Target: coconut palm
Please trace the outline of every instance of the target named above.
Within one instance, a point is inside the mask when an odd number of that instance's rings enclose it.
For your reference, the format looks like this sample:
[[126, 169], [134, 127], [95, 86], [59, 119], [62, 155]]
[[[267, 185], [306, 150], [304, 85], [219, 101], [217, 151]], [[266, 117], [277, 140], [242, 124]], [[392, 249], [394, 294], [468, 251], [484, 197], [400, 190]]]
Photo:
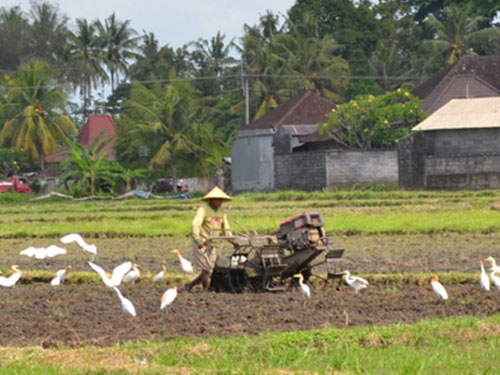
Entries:
[[55, 65], [59, 66], [59, 72], [63, 71], [66, 65], [62, 62], [66, 46], [68, 31], [67, 25], [69, 18], [59, 10], [58, 6], [45, 1], [31, 1], [30, 15], [31, 21], [29, 26], [30, 30], [30, 49], [31, 55]]
[[105, 52], [106, 63], [108, 67], [111, 83], [112, 91], [118, 82], [119, 73], [129, 74], [128, 66], [129, 64], [127, 60], [136, 56], [135, 52], [140, 37], [134, 36], [138, 33], [129, 26], [130, 20], [122, 21], [117, 21], [114, 13], [105, 20], [104, 25], [100, 22], [96, 23], [103, 45]]
[[156, 139], [156, 149], [152, 151], [153, 155], [149, 163], [149, 167], [170, 165], [172, 169], [172, 177], [175, 182], [177, 178], [177, 161], [179, 156], [183, 154], [189, 154], [198, 156], [207, 154], [207, 150], [200, 146], [195, 140], [200, 138], [211, 139], [211, 126], [201, 123], [199, 119], [201, 108], [196, 99], [194, 90], [188, 82], [177, 80], [173, 71], [170, 75], [171, 83], [166, 85], [156, 82], [149, 88], [136, 82], [132, 86], [130, 98], [125, 104], [128, 115], [139, 125], [138, 133], [146, 139]]
[[0, 55], [0, 69], [4, 69], [10, 71], [16, 70], [20, 63], [28, 56], [30, 51], [28, 43], [29, 43], [29, 27], [27, 19], [19, 6], [15, 6], [10, 8], [0, 8], [0, 44], [2, 47], [2, 52]]
[[426, 24], [434, 33], [434, 39], [424, 41], [423, 46], [428, 47], [446, 56], [447, 62], [451, 64], [463, 55], [476, 53], [480, 50], [493, 52], [494, 51], [498, 52], [500, 45], [500, 29], [491, 27], [480, 29], [480, 23], [486, 19], [480, 16], [474, 17], [470, 17], [467, 11], [457, 6], [450, 5], [443, 10], [444, 18], [440, 19], [433, 14], [430, 15]]
[[66, 99], [63, 86], [54, 83], [54, 79], [44, 62], [34, 61], [21, 68], [17, 75], [7, 81], [7, 89], [5, 101], [0, 104], [0, 112], [6, 119], [0, 132], [0, 146], [15, 147], [21, 148], [32, 162], [38, 162], [43, 170], [44, 166], [43, 160], [46, 155], [55, 151], [58, 141], [64, 140], [70, 135], [78, 133], [76, 127], [69, 117], [65, 113]]
[[[83, 102], [85, 112], [90, 103], [92, 93], [92, 89], [97, 87], [99, 83], [104, 83], [107, 79], [107, 75], [103, 66], [104, 60], [104, 56], [97, 33], [97, 28], [95, 23], [90, 23], [85, 19], [76, 19], [76, 25], [77, 29], [75, 33], [70, 32], [68, 46], [68, 62], [75, 66], [76, 79], [80, 87], [80, 92]], [[84, 112], [84, 116], [87, 114]]]
[[[288, 19], [287, 24], [290, 32], [276, 36], [276, 52], [285, 63], [285, 68], [288, 74], [302, 76], [301, 80], [290, 81], [292, 90], [296, 92], [305, 89], [315, 90], [335, 101], [343, 101], [343, 90], [348, 83], [345, 78], [348, 74], [348, 62], [341, 57], [341, 47], [330, 34], [320, 37], [318, 23], [311, 14], [305, 14], [301, 24], [295, 24]], [[333, 77], [341, 77], [337, 78], [317, 79], [318, 76]]]

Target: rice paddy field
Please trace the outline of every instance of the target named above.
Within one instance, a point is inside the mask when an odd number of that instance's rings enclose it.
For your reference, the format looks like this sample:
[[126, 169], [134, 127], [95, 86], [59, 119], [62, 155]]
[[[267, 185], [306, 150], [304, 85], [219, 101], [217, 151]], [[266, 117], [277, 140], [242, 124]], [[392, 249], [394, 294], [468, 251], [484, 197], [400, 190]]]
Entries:
[[[241, 235], [274, 233], [285, 218], [306, 211], [317, 211], [323, 215], [326, 232], [332, 236], [334, 245], [345, 249], [341, 267], [369, 280], [370, 286], [356, 296], [348, 285], [323, 281], [325, 266], [318, 266], [310, 280], [312, 296], [306, 300], [293, 282], [280, 292], [230, 294], [181, 289], [184, 283], [195, 277], [180, 273], [178, 260], [171, 250], [177, 247], [185, 258], [192, 260], [189, 232], [199, 198], [180, 200], [145, 200], [138, 198], [128, 200], [72, 202], [58, 199], [31, 202], [27, 196], [0, 194], [0, 270], [8, 277], [11, 264], [18, 264], [24, 274], [14, 287], [0, 289], [0, 308], [2, 319], [0, 334], [0, 374], [334, 374], [497, 374], [500, 366], [500, 292], [492, 284], [491, 291], [482, 290], [479, 284], [479, 260], [491, 256], [500, 260], [500, 190], [443, 192], [369, 191], [251, 193], [238, 195], [224, 205], [232, 228]], [[91, 256], [75, 244], [61, 244], [60, 238], [69, 233], [78, 233], [98, 248], [96, 263], [108, 271], [121, 262], [130, 261], [141, 265], [141, 275], [137, 282], [120, 286], [121, 292], [135, 304], [136, 318], [124, 314], [117, 296], [88, 265]], [[38, 260], [18, 254], [29, 246], [44, 247], [55, 245], [67, 248], [67, 254]], [[174, 285], [179, 287], [179, 295], [167, 312], [159, 309], [162, 292]], [[433, 274], [438, 274], [450, 297], [447, 301], [437, 300], [429, 283]], [[64, 285], [55, 287], [49, 284], [56, 271], [69, 265], [73, 266]], [[160, 271], [162, 260], [166, 261], [167, 277], [163, 283], [152, 283], [152, 277]], [[232, 247], [221, 244], [218, 249], [221, 257], [228, 255]]]

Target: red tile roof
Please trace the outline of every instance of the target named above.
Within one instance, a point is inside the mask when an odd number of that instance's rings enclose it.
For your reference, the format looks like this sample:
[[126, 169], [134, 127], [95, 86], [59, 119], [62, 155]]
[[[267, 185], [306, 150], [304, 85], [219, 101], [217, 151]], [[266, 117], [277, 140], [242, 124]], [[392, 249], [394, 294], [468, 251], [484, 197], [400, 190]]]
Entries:
[[312, 91], [303, 91], [261, 117], [242, 129], [245, 130], [277, 128], [282, 125], [311, 125], [315, 126], [319, 123], [326, 122], [328, 114], [336, 105], [332, 102], [322, 97], [318, 94]]
[[[105, 130], [101, 140], [109, 136], [118, 136], [118, 131], [114, 122], [110, 115], [102, 114], [97, 114], [95, 115], [90, 115], [82, 131], [77, 140], [77, 142], [87, 148], [89, 147], [102, 130]], [[67, 159], [67, 156], [60, 155], [70, 150], [70, 147], [64, 147], [52, 154], [46, 156], [45, 159], [46, 163], [57, 163]], [[114, 146], [116, 139], [114, 139], [105, 146], [99, 155], [105, 152], [109, 153], [107, 159], [110, 160], [116, 161], [117, 158], [114, 152]]]

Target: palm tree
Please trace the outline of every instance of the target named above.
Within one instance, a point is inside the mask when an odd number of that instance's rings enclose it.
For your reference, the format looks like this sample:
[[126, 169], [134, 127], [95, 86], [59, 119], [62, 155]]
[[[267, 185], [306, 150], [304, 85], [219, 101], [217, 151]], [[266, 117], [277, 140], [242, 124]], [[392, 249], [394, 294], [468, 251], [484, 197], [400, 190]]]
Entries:
[[465, 10], [456, 6], [451, 5], [443, 9], [444, 18], [441, 20], [433, 14], [430, 15], [426, 24], [434, 33], [434, 39], [424, 41], [423, 46], [438, 52], [446, 57], [448, 63], [450, 64], [454, 62], [463, 55], [476, 53], [480, 50], [493, 52], [494, 51], [498, 52], [500, 45], [500, 29], [491, 27], [480, 29], [480, 23], [486, 19], [480, 16], [471, 18]]
[[135, 52], [139, 38], [134, 36], [138, 33], [134, 29], [130, 28], [130, 19], [122, 22], [116, 20], [114, 13], [105, 20], [104, 25], [100, 22], [96, 23], [105, 51], [106, 62], [109, 70], [112, 90], [115, 90], [115, 83], [118, 83], [118, 77], [119, 73], [129, 74], [127, 59], [137, 56]]
[[44, 1], [32, 1], [30, 12], [31, 19], [30, 26], [30, 49], [31, 55], [38, 59], [41, 59], [52, 64], [56, 64], [60, 67], [60, 71], [64, 71], [65, 65], [63, 62], [63, 58], [66, 47], [67, 36], [69, 31], [67, 27], [68, 17], [59, 11], [58, 6]]
[[[302, 80], [291, 81], [291, 89], [296, 92], [305, 89], [315, 90], [335, 101], [343, 101], [343, 91], [348, 82], [345, 78], [348, 74], [349, 67], [347, 61], [341, 57], [341, 47], [330, 34], [320, 37], [318, 23], [311, 14], [305, 14], [302, 24], [297, 25], [288, 20], [289, 32], [276, 37], [276, 51], [285, 63], [285, 68], [288, 74], [303, 76]], [[317, 79], [316, 76], [337, 77], [337, 78]]]
[[3, 69], [13, 71], [17, 69], [19, 65], [30, 53], [29, 42], [29, 26], [25, 15], [19, 6], [15, 6], [8, 9], [6, 8], [0, 8], [0, 44], [2, 47], [2, 52], [0, 55], [0, 69]]
[[177, 181], [177, 165], [178, 157], [183, 154], [198, 155], [207, 155], [210, 151], [203, 148], [197, 140], [201, 139], [211, 140], [211, 128], [199, 121], [201, 108], [196, 99], [194, 90], [188, 82], [176, 80], [175, 72], [170, 75], [171, 83], [166, 85], [156, 82], [149, 88], [138, 83], [132, 85], [130, 99], [125, 103], [125, 107], [130, 117], [137, 122], [140, 134], [145, 138], [151, 140], [152, 138], [156, 140], [157, 146], [149, 163], [149, 167], [171, 165], [173, 181]]
[[98, 84], [106, 81], [108, 77], [103, 67], [104, 59], [104, 55], [96, 32], [97, 30], [95, 23], [90, 23], [85, 19], [76, 19], [77, 29], [75, 33], [70, 32], [69, 36], [68, 55], [68, 62], [79, 67], [75, 71], [80, 88], [80, 94], [83, 99], [84, 109], [84, 116], [86, 116], [86, 111], [90, 103], [92, 95], [92, 88], [97, 88]]
[[44, 167], [43, 160], [46, 155], [55, 151], [58, 141], [67, 139], [68, 135], [77, 134], [77, 128], [65, 112], [66, 100], [63, 86], [54, 83], [53, 75], [48, 71], [45, 63], [34, 61], [20, 69], [17, 75], [7, 82], [7, 91], [5, 101], [0, 104], [0, 113], [7, 119], [0, 132], [0, 145], [21, 148], [32, 162], [39, 162], [43, 171]]
[[[258, 119], [270, 110], [277, 107], [283, 99], [289, 98], [290, 94], [286, 87], [284, 80], [279, 75], [287, 73], [283, 68], [285, 64], [284, 59], [275, 52], [275, 37], [267, 39], [258, 27], [246, 27], [246, 34], [242, 40], [243, 45], [242, 58], [245, 63], [245, 72], [250, 78], [250, 94], [252, 106], [253, 120]], [[243, 101], [230, 109], [234, 112], [243, 110]]]

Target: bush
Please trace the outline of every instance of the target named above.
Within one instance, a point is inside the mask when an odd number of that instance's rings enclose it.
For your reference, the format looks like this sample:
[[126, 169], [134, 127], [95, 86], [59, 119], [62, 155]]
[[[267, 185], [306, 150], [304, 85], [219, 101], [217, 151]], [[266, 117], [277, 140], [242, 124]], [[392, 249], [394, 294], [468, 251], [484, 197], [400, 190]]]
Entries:
[[42, 185], [39, 179], [37, 178], [35, 179], [29, 183], [29, 187], [34, 194], [36, 194], [40, 193], [42, 189]]

